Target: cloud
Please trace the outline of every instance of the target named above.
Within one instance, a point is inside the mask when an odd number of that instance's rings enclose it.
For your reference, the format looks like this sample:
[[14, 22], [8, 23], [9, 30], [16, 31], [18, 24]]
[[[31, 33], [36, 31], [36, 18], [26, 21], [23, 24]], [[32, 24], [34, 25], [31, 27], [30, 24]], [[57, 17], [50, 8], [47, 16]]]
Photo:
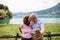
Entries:
[[0, 0], [0, 3], [3, 4], [7, 5], [12, 12], [25, 12], [36, 11], [46, 9], [51, 7], [55, 5], [59, 2], [60, 2], [60, 0], [48, 0], [50, 1], [46, 0]]

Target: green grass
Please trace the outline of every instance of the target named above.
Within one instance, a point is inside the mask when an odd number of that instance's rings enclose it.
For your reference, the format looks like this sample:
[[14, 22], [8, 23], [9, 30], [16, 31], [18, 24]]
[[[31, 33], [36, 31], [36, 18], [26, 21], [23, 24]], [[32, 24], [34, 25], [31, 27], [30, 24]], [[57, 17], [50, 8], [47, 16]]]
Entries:
[[[0, 24], [0, 35], [16, 35], [16, 33], [22, 34], [19, 32], [19, 26], [21, 25], [17, 24]], [[48, 23], [46, 24], [45, 25], [45, 32], [60, 32], [60, 23]], [[14, 38], [6, 38], [4, 39], [0, 38], [0, 40], [14, 40]], [[60, 40], [60, 37], [52, 37], [52, 40]], [[47, 40], [47, 38], [44, 38], [44, 40]], [[20, 40], [19, 38], [18, 40]]]
[[48, 23], [46, 24], [45, 25], [45, 32], [60, 32], [60, 23]]
[[[58, 33], [56, 32], [60, 32], [60, 23], [49, 23], [45, 24], [45, 32], [53, 32], [51, 33], [55, 32]], [[58, 37], [52, 37], [52, 40], [60, 40], [60, 36]], [[47, 38], [44, 38], [44, 40], [47, 40]]]
[[21, 25], [13, 24], [2, 24], [4, 25], [0, 25], [0, 35], [11, 35], [9, 34], [13, 35], [16, 35], [17, 32], [19, 32], [19, 26]]

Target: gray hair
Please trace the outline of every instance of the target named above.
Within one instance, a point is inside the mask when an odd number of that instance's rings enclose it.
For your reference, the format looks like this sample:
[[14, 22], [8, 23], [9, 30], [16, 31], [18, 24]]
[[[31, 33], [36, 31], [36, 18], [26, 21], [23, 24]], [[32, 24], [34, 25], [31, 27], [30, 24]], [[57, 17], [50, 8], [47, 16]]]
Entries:
[[33, 18], [37, 18], [37, 14], [36, 13], [32, 13], [32, 15], [31, 13], [29, 17]]

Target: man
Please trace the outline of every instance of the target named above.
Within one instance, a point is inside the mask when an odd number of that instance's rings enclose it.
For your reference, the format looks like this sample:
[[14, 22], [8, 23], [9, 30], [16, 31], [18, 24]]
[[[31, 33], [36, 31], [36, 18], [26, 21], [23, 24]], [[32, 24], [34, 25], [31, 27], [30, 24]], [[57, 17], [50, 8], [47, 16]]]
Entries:
[[32, 28], [35, 33], [33, 33], [34, 35], [33, 36], [33, 40], [43, 40], [43, 36], [44, 30], [44, 26], [43, 21], [42, 23], [39, 19], [38, 21], [36, 14], [30, 14], [29, 19], [30, 22], [32, 22]]

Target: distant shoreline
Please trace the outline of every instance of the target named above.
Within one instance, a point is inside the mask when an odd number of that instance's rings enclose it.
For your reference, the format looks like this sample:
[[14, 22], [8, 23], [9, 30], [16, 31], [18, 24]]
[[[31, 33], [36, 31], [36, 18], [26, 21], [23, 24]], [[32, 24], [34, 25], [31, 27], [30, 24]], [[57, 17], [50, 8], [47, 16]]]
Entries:
[[[60, 18], [37, 18], [40, 20], [44, 22], [45, 23], [60, 23]], [[12, 18], [9, 23], [12, 24], [22, 24], [23, 20], [23, 18]]]

